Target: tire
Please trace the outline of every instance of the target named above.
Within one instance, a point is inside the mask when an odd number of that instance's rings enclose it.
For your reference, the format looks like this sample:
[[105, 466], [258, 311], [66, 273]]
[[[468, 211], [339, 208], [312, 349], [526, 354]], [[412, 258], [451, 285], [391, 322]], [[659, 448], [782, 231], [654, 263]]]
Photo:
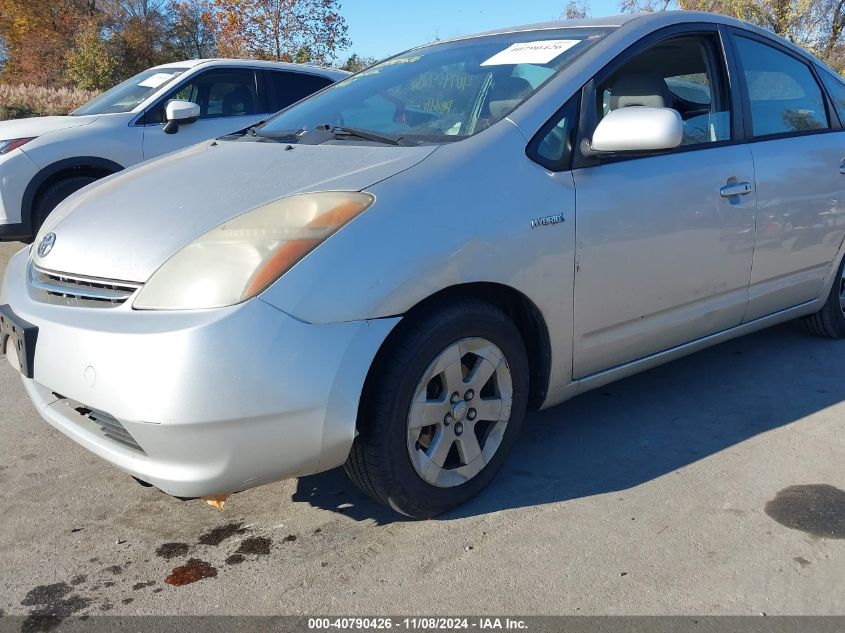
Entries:
[[803, 319], [804, 324], [807, 330], [818, 336], [833, 339], [845, 339], [845, 258], [842, 259], [833, 286], [826, 302], [820, 311]]
[[34, 238], [49, 215], [60, 203], [75, 192], [99, 179], [91, 176], [72, 176], [58, 181], [47, 187], [38, 197], [34, 206], [32, 216], [33, 222], [32, 233]]
[[372, 366], [358, 412], [358, 433], [345, 466], [347, 474], [368, 496], [408, 517], [429, 518], [462, 504], [483, 489], [495, 476], [518, 434], [526, 413], [529, 381], [529, 363], [524, 343], [514, 323], [497, 307], [478, 299], [464, 299], [430, 308], [401, 322]]

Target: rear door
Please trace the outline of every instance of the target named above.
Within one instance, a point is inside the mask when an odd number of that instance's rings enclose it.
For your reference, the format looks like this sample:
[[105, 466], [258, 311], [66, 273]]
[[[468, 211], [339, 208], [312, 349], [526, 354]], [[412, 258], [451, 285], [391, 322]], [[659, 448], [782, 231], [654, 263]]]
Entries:
[[812, 65], [799, 55], [768, 39], [740, 30], [733, 30], [733, 43], [740, 66], [748, 136], [755, 166], [758, 213], [749, 306], [745, 321], [751, 320], [819, 298], [830, 267], [843, 240], [845, 214], [845, 133]]
[[655, 35], [635, 47], [631, 53], [611, 64], [585, 88], [582, 98], [582, 143], [590, 138], [597, 122], [611, 109], [640, 106], [667, 107], [680, 111], [684, 124], [683, 146], [668, 152], [577, 158], [573, 173], [576, 187], [577, 239], [574, 309], [573, 377], [581, 378], [738, 325], [745, 313], [751, 268], [755, 216], [754, 167], [749, 147], [741, 143], [742, 127], [734, 111], [740, 96], [730, 73], [717, 26], [693, 25]]
[[[268, 108], [258, 89], [258, 77], [255, 70], [247, 68], [224, 67], [202, 71], [181, 84], [147, 111], [144, 118], [144, 138], [143, 151], [145, 160], [209, 139], [225, 135], [252, 125], [268, 115]], [[200, 118], [193, 123], [181, 125], [175, 134], [164, 133], [165, 107], [172, 100], [192, 101], [200, 106]]]

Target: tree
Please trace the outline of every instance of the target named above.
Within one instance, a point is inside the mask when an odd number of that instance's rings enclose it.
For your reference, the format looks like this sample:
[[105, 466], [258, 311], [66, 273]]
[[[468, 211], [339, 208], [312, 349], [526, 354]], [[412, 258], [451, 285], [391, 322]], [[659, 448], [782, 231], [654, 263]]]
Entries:
[[281, 61], [292, 61], [301, 50], [307, 49], [313, 62], [319, 64], [327, 64], [333, 59], [337, 51], [349, 47], [350, 42], [347, 36], [347, 26], [341, 14], [339, 0], [214, 0], [219, 23], [218, 44], [220, 53], [226, 56], [251, 57]]
[[590, 17], [591, 11], [587, 0], [569, 0], [561, 17], [567, 20], [583, 19]]
[[344, 70], [355, 73], [365, 69], [379, 62], [375, 57], [361, 57], [357, 54], [353, 53], [340, 68]]
[[167, 12], [169, 4], [168, 0], [101, 0], [104, 4], [103, 18], [106, 25], [106, 36], [118, 48], [121, 60], [120, 69], [124, 78], [135, 74], [149, 67], [172, 61], [175, 57]]
[[99, 21], [92, 19], [78, 32], [74, 40], [74, 46], [68, 54], [66, 59], [67, 77], [78, 87], [84, 90], [103, 91], [116, 84], [121, 77], [121, 63], [120, 54], [113, 41], [106, 39], [102, 36], [102, 27]]
[[841, 72], [845, 69], [845, 0], [620, 0], [620, 9], [626, 12], [655, 11], [677, 8], [719, 13], [747, 21], [767, 29], [807, 49]]
[[188, 59], [195, 58], [208, 58], [217, 56], [215, 10], [212, 0], [171, 0], [169, 8], [174, 49], [180, 58]]
[[38, 84], [61, 83], [66, 54], [73, 47], [74, 35], [96, 11], [96, 0], [0, 0], [0, 36], [4, 43], [7, 58], [3, 70], [3, 79], [15, 82], [24, 82]]

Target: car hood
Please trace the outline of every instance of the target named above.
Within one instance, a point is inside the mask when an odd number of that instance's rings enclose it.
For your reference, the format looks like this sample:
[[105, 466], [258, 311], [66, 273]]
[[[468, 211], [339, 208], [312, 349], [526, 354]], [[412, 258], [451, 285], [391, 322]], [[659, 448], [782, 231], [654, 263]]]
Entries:
[[39, 234], [35, 246], [49, 231], [56, 234], [55, 244], [46, 257], [40, 257], [34, 248], [36, 264], [50, 270], [109, 279], [144, 283], [172, 255], [204, 233], [243, 213], [283, 197], [306, 192], [347, 190], [359, 191], [409, 168], [423, 160], [434, 151], [434, 147], [395, 147], [342, 144], [306, 145], [228, 141], [211, 141], [131, 168], [84, 189], [67, 200], [51, 214]]
[[98, 119], [100, 115], [92, 115], [88, 116], [57, 116], [20, 119], [0, 122], [0, 140], [5, 140], [30, 137], [37, 137], [48, 133], [92, 123]]

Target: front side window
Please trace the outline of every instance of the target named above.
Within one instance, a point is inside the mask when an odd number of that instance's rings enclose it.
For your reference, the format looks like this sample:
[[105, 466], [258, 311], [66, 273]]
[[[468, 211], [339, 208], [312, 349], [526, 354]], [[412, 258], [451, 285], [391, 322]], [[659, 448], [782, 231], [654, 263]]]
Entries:
[[640, 106], [668, 108], [678, 111], [683, 119], [683, 145], [696, 145], [731, 140], [731, 116], [728, 92], [721, 68], [716, 62], [715, 45], [709, 38], [684, 36], [661, 42], [638, 54], [624, 64], [599, 85], [596, 92], [598, 121], [615, 109]]
[[130, 112], [144, 101], [152, 96], [159, 90], [176, 80], [178, 76], [188, 70], [183, 67], [165, 67], [147, 70], [121, 83], [74, 111], [72, 115], [95, 115]]
[[249, 69], [221, 69], [207, 71], [190, 80], [170, 94], [148, 113], [145, 121], [147, 124], [164, 122], [166, 104], [174, 100], [188, 101], [200, 105], [201, 119], [253, 115], [258, 113], [258, 100], [254, 70]]
[[735, 37], [735, 45], [743, 70], [751, 112], [753, 133], [754, 137], [805, 132], [829, 128], [823, 94], [810, 69], [805, 63], [770, 46], [744, 37]]
[[574, 28], [490, 36], [434, 45], [415, 50], [390, 59], [342, 81], [319, 94], [286, 110], [259, 129], [258, 134], [272, 135], [287, 131], [312, 130], [319, 126], [348, 127], [403, 139], [407, 143], [439, 143], [460, 140], [481, 132], [510, 114], [552, 77], [607, 34], [608, 29], [578, 29]]

